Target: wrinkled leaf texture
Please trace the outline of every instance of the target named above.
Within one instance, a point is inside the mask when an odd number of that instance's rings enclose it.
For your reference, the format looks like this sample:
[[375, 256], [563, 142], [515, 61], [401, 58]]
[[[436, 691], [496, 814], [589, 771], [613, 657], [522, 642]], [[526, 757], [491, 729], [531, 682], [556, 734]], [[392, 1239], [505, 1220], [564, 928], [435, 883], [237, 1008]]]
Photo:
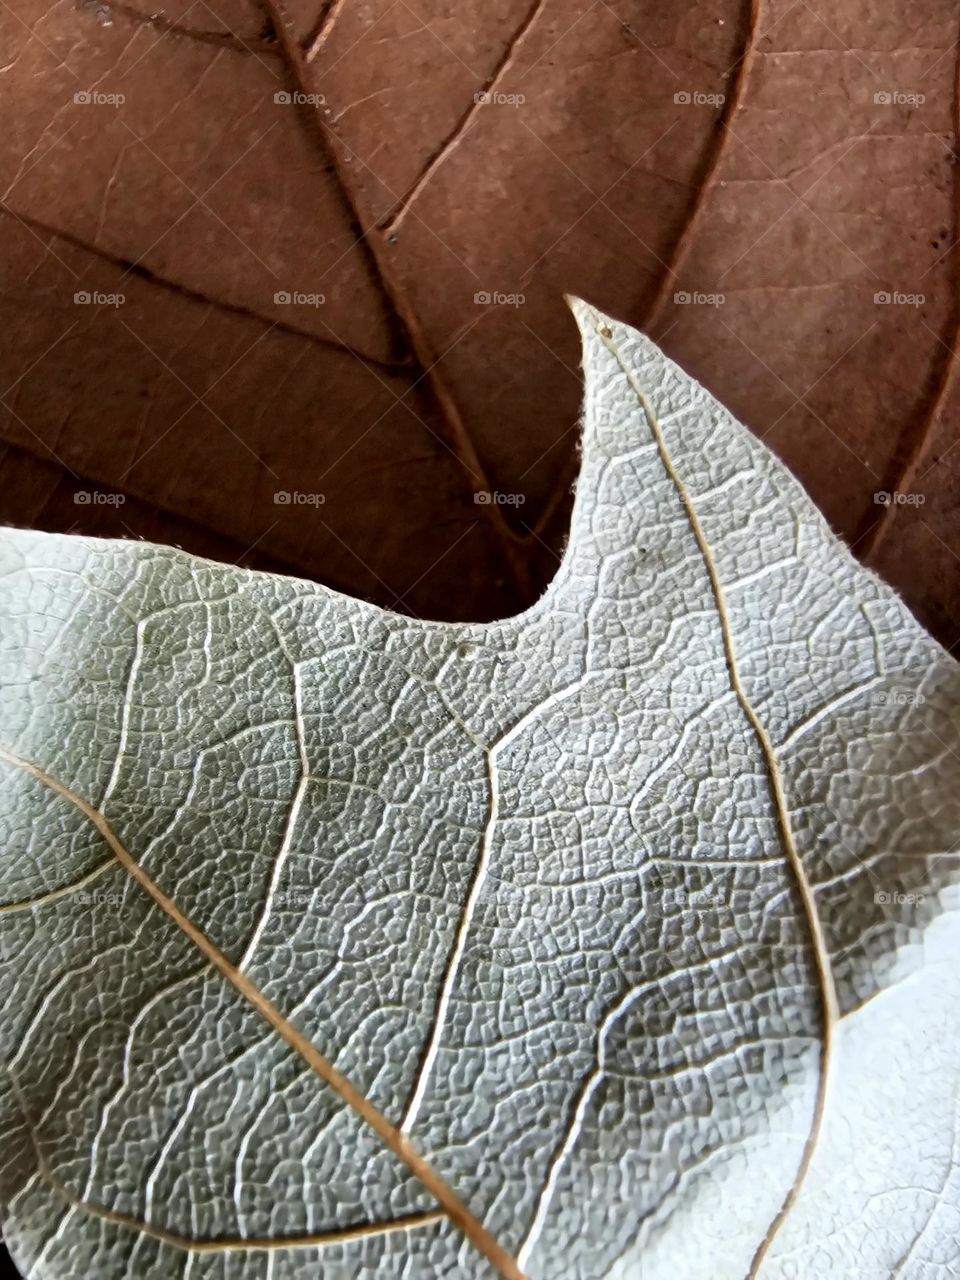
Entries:
[[[0, 517], [20, 525], [168, 542], [223, 561], [294, 572], [418, 615], [468, 621], [505, 616], [533, 603], [553, 574], [567, 525], [581, 391], [576, 343], [559, 295], [576, 292], [645, 330], [777, 451], [858, 556], [877, 567], [947, 646], [960, 636], [957, 413], [957, 16], [948, 0], [874, 6], [858, 0], [679, 0], [509, 0], [451, 5], [435, 0], [201, 0], [84, 3], [8, 0], [0, 9], [2, 41], [0, 172], [5, 251], [0, 280], [5, 339], [0, 368]], [[324, 507], [274, 505], [274, 491], [321, 491]], [[123, 495], [124, 506], [75, 504], [78, 490]], [[520, 494], [522, 505], [478, 507], [475, 492]], [[76, 291], [126, 298], [122, 306], [73, 304]], [[524, 297], [523, 305], [477, 305], [476, 294]], [[900, 491], [912, 501], [881, 507], [874, 494]], [[276, 93], [311, 95], [298, 106], [275, 103]], [[277, 293], [326, 301], [277, 304]]]
[[27, 1276], [205, 1280], [520, 1275], [542, 1278], [949, 1277], [958, 1267], [956, 1125], [959, 972], [954, 879], [960, 800], [959, 671], [885, 584], [855, 562], [781, 463], [648, 339], [578, 303], [587, 370], [581, 473], [564, 563], [540, 602], [515, 618], [488, 624], [422, 623], [296, 579], [221, 566], [164, 547], [9, 531], [2, 538], [3, 1001], [2, 1196], [5, 1237]]

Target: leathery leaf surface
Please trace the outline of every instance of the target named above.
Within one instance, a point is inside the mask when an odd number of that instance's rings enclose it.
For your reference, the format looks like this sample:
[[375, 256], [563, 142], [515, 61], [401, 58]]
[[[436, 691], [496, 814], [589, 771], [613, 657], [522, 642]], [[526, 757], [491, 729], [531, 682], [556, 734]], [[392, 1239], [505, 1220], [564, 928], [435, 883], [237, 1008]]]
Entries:
[[960, 675], [881, 581], [855, 565], [782, 465], [644, 337], [576, 303], [586, 348], [583, 459], [569, 546], [552, 587], [525, 615], [489, 625], [432, 624], [392, 614], [309, 583], [200, 561], [168, 548], [3, 530], [0, 617], [2, 621], [2, 1036], [0, 1196], [5, 1239], [26, 1276], [52, 1280], [279, 1280], [507, 1276], [666, 1279], [956, 1276], [960, 1168], [955, 1151], [960, 979], [954, 885], [960, 824]]

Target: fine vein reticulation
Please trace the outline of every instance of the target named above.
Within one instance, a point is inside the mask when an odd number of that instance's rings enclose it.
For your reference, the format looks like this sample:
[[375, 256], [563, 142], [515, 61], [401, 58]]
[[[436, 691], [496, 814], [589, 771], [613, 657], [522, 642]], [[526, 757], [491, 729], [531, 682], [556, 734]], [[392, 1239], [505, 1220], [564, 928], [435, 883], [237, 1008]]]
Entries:
[[[34, 753], [23, 748], [23, 756], [0, 748], [0, 760], [29, 776], [78, 811], [102, 836], [112, 855], [105, 864], [94, 865], [71, 883], [27, 901], [9, 903], [7, 911], [29, 911], [69, 894], [111, 869], [133, 881], [194, 945], [208, 978], [212, 968], [259, 1013], [265, 1024], [263, 1042], [276, 1033], [316, 1075], [333, 1088], [437, 1199], [436, 1209], [377, 1222], [350, 1223], [310, 1237], [187, 1239], [157, 1224], [152, 1208], [152, 1187], [161, 1185], [157, 1171], [175, 1147], [182, 1129], [172, 1130], [146, 1182], [143, 1219], [127, 1217], [97, 1202], [92, 1176], [84, 1189], [60, 1187], [38, 1154], [29, 1185], [43, 1181], [66, 1203], [65, 1216], [87, 1213], [190, 1252], [203, 1252], [290, 1248], [435, 1227], [448, 1221], [459, 1228], [489, 1264], [484, 1270], [521, 1278], [532, 1255], [546, 1259], [551, 1248], [570, 1249], [569, 1239], [557, 1240], [553, 1228], [561, 1223], [567, 1233], [571, 1186], [580, 1193], [578, 1206], [604, 1217], [601, 1230], [607, 1232], [614, 1216], [573, 1166], [594, 1121], [606, 1136], [602, 1091], [616, 1073], [614, 1045], [619, 1035], [633, 1036], [627, 1023], [639, 1019], [641, 1039], [649, 1034], [644, 1015], [650, 990], [663, 992], [663, 973], [638, 968], [637, 973], [621, 971], [605, 989], [588, 973], [589, 1013], [577, 1025], [580, 1038], [576, 1071], [565, 1074], [561, 1106], [548, 1114], [554, 1129], [538, 1140], [536, 1181], [531, 1180], [525, 1151], [519, 1177], [527, 1181], [523, 1210], [511, 1205], [509, 1254], [414, 1146], [412, 1136], [424, 1132], [437, 1071], [447, 1051], [462, 1051], [461, 1037], [454, 1035], [452, 1012], [471, 961], [471, 945], [482, 924], [486, 894], [495, 895], [501, 835], [512, 816], [513, 772], [523, 773], [528, 732], [534, 729], [551, 737], [550, 711], [560, 709], [559, 720], [575, 712], [574, 699], [596, 677], [609, 676], [613, 669], [627, 679], [648, 666], [662, 671], [664, 653], [676, 647], [677, 627], [697, 619], [697, 658], [705, 648], [710, 670], [709, 701], [698, 698], [696, 717], [685, 720], [671, 716], [675, 744], [648, 762], [645, 756], [635, 761], [637, 768], [616, 798], [626, 831], [630, 822], [639, 835], [636, 813], [666, 772], [684, 763], [695, 723], [722, 708], [724, 729], [710, 728], [717, 741], [745, 746], [750, 759], [751, 817], [761, 811], [764, 833], [756, 861], [776, 864], [776, 874], [800, 927], [799, 948], [809, 954], [822, 1014], [821, 1034], [810, 1037], [820, 1047], [819, 1072], [809, 1072], [816, 1091], [802, 1153], [785, 1194], [779, 1192], [752, 1230], [747, 1248], [754, 1251], [748, 1270], [746, 1258], [740, 1271], [757, 1278], [783, 1224], [801, 1192], [811, 1192], [807, 1177], [825, 1115], [840, 1010], [826, 932], [830, 916], [821, 917], [814, 886], [799, 853], [788, 801], [789, 770], [796, 755], [815, 748], [811, 740], [826, 720], [836, 718], [890, 678], [882, 656], [882, 633], [870, 624], [866, 603], [862, 607], [866, 623], [857, 633], [863, 652], [855, 673], [846, 667], [830, 671], [833, 680], [824, 691], [819, 683], [796, 704], [788, 698], [779, 710], [770, 711], [755, 693], [744, 642], [747, 636], [736, 593], [748, 585], [753, 588], [773, 571], [783, 574], [800, 554], [799, 539], [794, 554], [780, 557], [772, 543], [759, 569], [752, 558], [731, 572], [727, 557], [739, 558], [739, 551], [715, 536], [707, 514], [709, 498], [754, 473], [742, 461], [734, 477], [709, 475], [709, 488], [688, 477], [683, 453], [671, 454], [675, 430], [688, 446], [684, 422], [675, 427], [672, 419], [659, 419], [660, 395], [646, 388], [658, 388], [657, 374], [639, 373], [630, 345], [618, 346], [612, 322], [578, 307], [594, 356], [598, 358], [617, 394], [611, 398], [616, 429], [630, 427], [629, 438], [606, 450], [589, 432], [585, 492], [602, 494], [606, 511], [620, 513], [628, 508], [631, 490], [606, 483], [620, 467], [625, 469], [617, 478], [625, 481], [627, 462], [638, 464], [629, 471], [634, 484], [657, 488], [657, 502], [669, 503], [671, 539], [679, 529], [681, 545], [672, 547], [684, 571], [688, 591], [676, 607], [668, 603], [660, 620], [671, 619], [662, 633], [651, 638], [648, 650], [630, 649], [625, 666], [610, 668], [594, 651], [603, 652], [610, 631], [603, 611], [621, 579], [612, 579], [611, 592], [604, 589], [605, 576], [619, 559], [626, 565], [627, 581], [646, 552], [636, 544], [647, 541], [635, 523], [617, 530], [617, 540], [590, 547], [590, 554], [574, 558], [575, 603], [564, 594], [557, 609], [541, 609], [551, 627], [562, 614], [564, 625], [561, 667], [551, 663], [533, 684], [534, 694], [515, 681], [513, 668], [505, 678], [510, 695], [505, 706], [492, 703], [493, 717], [465, 712], [459, 700], [444, 688], [448, 672], [457, 670], [454, 658], [472, 645], [459, 645], [441, 662], [442, 649], [434, 646], [428, 673], [408, 671], [405, 662], [399, 664], [410, 679], [429, 687], [432, 700], [437, 694], [451, 720], [473, 744], [485, 765], [488, 804], [483, 816], [481, 799], [471, 811], [468, 844], [458, 849], [470, 864], [468, 884], [457, 893], [456, 922], [445, 935], [437, 968], [431, 968], [432, 1004], [418, 1068], [404, 1101], [397, 1105], [398, 1122], [395, 1126], [329, 1062], [296, 1026], [300, 1009], [287, 1007], [282, 1013], [247, 976], [248, 965], [264, 932], [268, 914], [285, 862], [296, 848], [295, 837], [306, 808], [304, 793], [311, 779], [307, 724], [310, 685], [304, 674], [310, 651], [286, 644], [281, 627], [273, 626], [289, 668], [299, 772], [297, 779], [292, 744], [286, 756], [296, 783], [263, 908], [246, 943], [236, 949], [239, 959], [229, 959], [146, 872], [155, 835], [138, 848], [134, 857], [108, 822], [106, 806], [121, 779], [120, 758], [137, 748], [134, 723], [126, 709], [119, 725], [119, 750], [104, 791], [87, 800], [25, 756]], [[128, 615], [136, 628], [136, 647], [127, 680], [125, 706], [134, 705], [148, 622], [133, 612]], [[203, 590], [208, 625], [203, 646], [206, 662], [202, 683], [210, 677], [211, 604], [234, 599], [235, 591], [220, 598], [206, 585]], [[599, 878], [633, 874], [649, 853], [636, 857], [637, 844], [626, 844], [626, 868], [616, 863]], [[511, 657], [532, 671], [542, 651], [513, 648]], [[516, 1185], [506, 1173], [498, 1183], [494, 1214]], [[32, 1116], [35, 1143], [58, 1102], [54, 1099], [40, 1117]], [[625, 614], [624, 631], [632, 645], [642, 612]], [[471, 806], [483, 789], [482, 768], [471, 773]], [[93, 1169], [100, 1135], [111, 1132], [106, 1117], [114, 1101], [102, 1110], [100, 1131], [93, 1145]], [[540, 846], [549, 858], [557, 851], [552, 827]], [[460, 1186], [471, 1186], [472, 1168], [448, 1177]], [[816, 627], [824, 627], [837, 610], [828, 599]], [[26, 1047], [32, 1025], [12, 1066], [30, 1060]], [[241, 1144], [233, 1197], [239, 1210], [237, 1191], [245, 1147]], [[564, 1273], [564, 1267], [543, 1261], [540, 1268], [551, 1276]], [[556, 869], [547, 867], [538, 884], [549, 889]], [[247, 725], [227, 736], [230, 742], [263, 725]], [[647, 1206], [632, 1213], [644, 1226], [652, 1221]], [[635, 1146], [628, 1132], [623, 1145], [643, 1155], [643, 1135]], [[536, 778], [541, 776], [542, 755], [532, 743]], [[836, 598], [856, 616], [857, 603], [844, 594]], [[683, 973], [691, 979], [697, 966], [687, 963], [692, 957], [685, 952]], [[676, 372], [668, 370], [664, 403], [672, 403], [670, 381]], [[648, 1062], [640, 1074], [648, 1085], [656, 1076]], [[572, 794], [581, 800], [590, 794], [579, 788], [575, 771]], [[666, 1068], [678, 1072], [692, 1065], [685, 1059]], [[702, 1148], [695, 1144], [690, 1168], [701, 1160]], [[436, 732], [432, 711], [427, 723], [431, 743]], [[683, 836], [678, 842], [681, 853], [694, 853]], [[263, 724], [289, 726], [289, 715]], [[704, 958], [705, 970], [718, 958], [711, 950]], [[572, 847], [585, 847], [582, 826]], [[583, 528], [584, 507], [579, 507], [576, 531]], [[607, 940], [601, 938], [593, 953], [604, 954]], [[369, 785], [335, 777], [337, 785]], [[105, 963], [102, 948], [88, 963]], [[751, 510], [776, 509], [773, 499]], [[517, 634], [512, 622], [504, 625], [510, 640]], [[757, 592], [753, 604], [762, 606], [768, 598]], [[719, 851], [707, 842], [704, 852], [711, 857]], [[803, 1060], [815, 1055], [803, 1041]], [[726, 774], [719, 770], [714, 777], [722, 788]], [[486, 1211], [488, 1202], [479, 1194], [476, 1202]], [[359, 643], [355, 629], [346, 648]], [[517, 1008], [526, 998], [524, 991], [517, 991]], [[739, 769], [744, 759], [739, 751], [733, 764]], [[615, 723], [623, 723], [618, 699]], [[475, 680], [473, 688], [488, 692], [485, 685]], [[650, 863], [657, 863], [657, 850], [650, 850]], [[834, 1100], [839, 1108], [842, 1090], [839, 1086]], [[640, 1183], [645, 1194], [655, 1183]], [[551, 998], [551, 1013], [557, 1010], [557, 999]], [[492, 1215], [483, 1219], [489, 1224], [500, 1220]], [[637, 653], [645, 662], [632, 665]], [[706, 865], [706, 857], [689, 865]], [[554, 1059], [562, 1069], [564, 1060], [558, 1055]], [[691, 465], [690, 476], [702, 474]], [[635, 1223], [625, 1223], [632, 1236]], [[611, 750], [622, 750], [622, 739]], [[182, 608], [179, 598], [170, 608]], [[676, 498], [684, 515], [677, 515]], [[274, 615], [263, 609], [264, 620]], [[431, 1248], [441, 1242], [430, 1238]], [[177, 981], [192, 981], [196, 974]]]
[[803, 905], [820, 991], [822, 1018], [822, 1041], [819, 1080], [812, 1121], [798, 1169], [776, 1217], [772, 1221], [752, 1260], [748, 1280], [755, 1280], [772, 1243], [799, 1194], [815, 1150], [825, 1112], [829, 1074], [835, 1031], [839, 1019], [838, 1002], [828, 947], [816, 905], [814, 890], [796, 847], [777, 752], [748, 697], [740, 675], [726, 600], [716, 562], [691, 496], [670, 455], [659, 419], [636, 377], [623, 358], [610, 330], [597, 320], [597, 332], [636, 395], [655, 440], [663, 466], [674, 485], [687, 516], [707, 572], [721, 626], [723, 646], [731, 683], [742, 711], [754, 733], [765, 762], [783, 848]]
[[378, 1135], [393, 1153], [404, 1162], [442, 1207], [444, 1213], [506, 1280], [526, 1280], [518, 1264], [468, 1209], [454, 1191], [412, 1144], [346, 1077], [342, 1075], [219, 948], [195, 925], [149, 876], [121, 842], [101, 812], [39, 766], [0, 747], [0, 759], [27, 774], [78, 809], [95, 826], [122, 867], [218, 971], [304, 1061], [318, 1077], [331, 1087]]
[[549, 708], [580, 689], [587, 672], [567, 687], [552, 694], [543, 702], [530, 709], [490, 747], [487, 753], [487, 769], [490, 800], [488, 819], [482, 838], [479, 855], [468, 894], [453, 943], [440, 993], [435, 1008], [432, 1028], [409, 1103], [400, 1126], [402, 1132], [409, 1133], [416, 1120], [439, 1048], [451, 998], [479, 899], [483, 889], [490, 863], [493, 839], [499, 815], [500, 790], [497, 763], [498, 753], [506, 747], [536, 718]]
[[9, 1076], [13, 1090], [30, 1135], [41, 1177], [52, 1190], [71, 1207], [109, 1223], [129, 1229], [187, 1253], [196, 1254], [214, 1254], [236, 1252], [267, 1252], [321, 1247], [435, 1225], [447, 1217], [443, 1210], [432, 1210], [403, 1216], [379, 1222], [361, 1223], [319, 1232], [295, 1236], [261, 1238], [227, 1237], [199, 1240], [163, 1229], [135, 1216], [116, 1211], [73, 1193], [52, 1171], [27, 1115], [26, 1106], [18, 1083], [11, 1072]]

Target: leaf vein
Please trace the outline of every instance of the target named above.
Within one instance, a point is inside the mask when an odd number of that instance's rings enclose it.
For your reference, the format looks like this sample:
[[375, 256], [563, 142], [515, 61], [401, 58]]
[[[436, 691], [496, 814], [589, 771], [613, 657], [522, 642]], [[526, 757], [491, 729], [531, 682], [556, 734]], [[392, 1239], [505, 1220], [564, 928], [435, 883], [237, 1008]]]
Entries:
[[637, 398], [657, 445], [662, 465], [677, 490], [706, 569], [719, 618], [723, 646], [731, 683], [743, 713], [752, 729], [765, 762], [784, 852], [801, 900], [811, 944], [820, 997], [822, 1020], [822, 1046], [817, 1092], [810, 1129], [795, 1177], [753, 1258], [747, 1280], [755, 1280], [769, 1248], [797, 1198], [812, 1159], [823, 1120], [834, 1034], [839, 1019], [838, 1003], [827, 942], [816, 905], [815, 894], [795, 844], [784, 785], [776, 750], [747, 694], [740, 675], [731, 622], [717, 564], [691, 496], [671, 457], [658, 417], [636, 377], [623, 358], [610, 330], [595, 317], [596, 332], [618, 365]]
[[307, 1065], [353, 1109], [434, 1196], [449, 1219], [506, 1280], [526, 1280], [516, 1262], [466, 1206], [451, 1187], [403, 1134], [315, 1047], [179, 907], [144, 870], [119, 839], [101, 811], [37, 765], [0, 746], [0, 759], [28, 774], [82, 812], [103, 837], [117, 861], [236, 991], [252, 1006], [286, 1044], [303, 1058]]

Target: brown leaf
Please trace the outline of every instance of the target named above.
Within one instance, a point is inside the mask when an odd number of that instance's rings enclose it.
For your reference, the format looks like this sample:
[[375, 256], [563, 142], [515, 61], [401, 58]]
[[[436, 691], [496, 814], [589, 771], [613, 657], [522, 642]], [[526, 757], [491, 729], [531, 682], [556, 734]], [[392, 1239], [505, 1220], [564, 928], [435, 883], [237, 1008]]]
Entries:
[[242, 0], [53, 4], [16, 0], [0, 8], [5, 53], [0, 92], [7, 127], [0, 139], [6, 253], [0, 283], [8, 337], [0, 365], [3, 519], [45, 527], [167, 540], [207, 555], [309, 575], [397, 608], [442, 618], [503, 616], [530, 602], [552, 575], [564, 533], [580, 398], [578, 343], [561, 295], [576, 292], [649, 331], [790, 464], [833, 524], [949, 645], [960, 625], [955, 492], [960, 485], [952, 365], [956, 336], [956, 12], [943, 0], [882, 9], [848, 0], [658, 5], [649, 0], [466, 0], [455, 8], [428, 0]]

